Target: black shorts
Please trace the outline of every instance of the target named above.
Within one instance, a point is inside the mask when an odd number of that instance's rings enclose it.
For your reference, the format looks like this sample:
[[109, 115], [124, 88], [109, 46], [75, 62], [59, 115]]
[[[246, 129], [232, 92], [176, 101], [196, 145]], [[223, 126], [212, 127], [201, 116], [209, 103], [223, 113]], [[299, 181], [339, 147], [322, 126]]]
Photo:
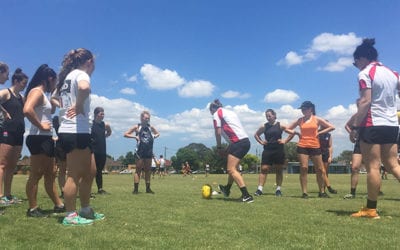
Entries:
[[91, 152], [92, 151], [91, 144], [91, 135], [89, 134], [82, 134], [64, 133], [60, 133], [59, 136], [60, 147], [61, 147], [63, 151], [67, 154], [69, 153], [75, 149], [84, 149], [89, 148]]
[[267, 165], [271, 166], [274, 164], [278, 164], [280, 165], [285, 163], [285, 156], [283, 144], [280, 144], [273, 147], [269, 147], [269, 148], [263, 150], [261, 164], [263, 165]]
[[399, 130], [399, 126], [373, 126], [371, 127], [364, 127], [360, 128], [360, 140], [368, 144], [397, 144], [397, 139]]
[[61, 146], [61, 144], [60, 140], [57, 140], [55, 144], [55, 157], [57, 161], [65, 161], [66, 159], [66, 154], [65, 152]]
[[354, 143], [354, 147], [353, 154], [361, 154], [360, 144], [359, 140], [356, 140], [355, 145]]
[[26, 144], [32, 156], [33, 155], [43, 154], [49, 157], [54, 157], [54, 142], [52, 138], [52, 136], [44, 135], [28, 135], [26, 139]]
[[303, 154], [311, 156], [321, 155], [321, 149], [319, 148], [309, 148], [297, 147], [297, 153], [299, 154]]
[[227, 150], [228, 154], [230, 154], [240, 159], [241, 159], [246, 155], [250, 148], [250, 140], [247, 138], [246, 138], [230, 145]]
[[2, 137], [2, 143], [7, 144], [13, 146], [22, 146], [23, 144], [23, 137], [24, 131], [9, 131], [3, 130]]
[[326, 163], [327, 163], [330, 156], [329, 151], [327, 150], [325, 151], [321, 151], [322, 159], [323, 162]]

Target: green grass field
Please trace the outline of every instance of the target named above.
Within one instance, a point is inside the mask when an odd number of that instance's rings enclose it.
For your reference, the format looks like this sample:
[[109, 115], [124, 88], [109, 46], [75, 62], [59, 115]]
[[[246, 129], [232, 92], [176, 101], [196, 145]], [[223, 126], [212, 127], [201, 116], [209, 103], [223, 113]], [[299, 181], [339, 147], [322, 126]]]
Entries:
[[[53, 215], [48, 218], [27, 218], [25, 213], [28, 205], [26, 200], [21, 204], [5, 208], [5, 214], [0, 217], [0, 249], [9, 249], [170, 249], [396, 249], [400, 248], [398, 241], [400, 230], [400, 184], [391, 176], [383, 182], [382, 190], [385, 194], [378, 203], [381, 216], [381, 220], [350, 218], [350, 214], [365, 205], [366, 189], [366, 175], [360, 175], [358, 194], [355, 200], [343, 200], [343, 196], [349, 191], [349, 175], [330, 175], [332, 186], [338, 190], [338, 194], [332, 195], [330, 199], [319, 199], [314, 175], [309, 175], [308, 187], [310, 198], [306, 200], [300, 198], [301, 192], [297, 174], [285, 175], [282, 192], [284, 196], [279, 198], [274, 196], [274, 175], [270, 175], [264, 189], [265, 195], [255, 198], [255, 203], [247, 204], [239, 203], [240, 191], [235, 185], [232, 189], [231, 198], [224, 199], [220, 194], [209, 200], [202, 199], [200, 190], [203, 184], [210, 183], [215, 189], [218, 183], [226, 184], [227, 175], [212, 175], [206, 178], [202, 175], [198, 175], [193, 178], [174, 175], [160, 179], [157, 177], [151, 181], [154, 195], [144, 193], [144, 183], [140, 184], [140, 193], [134, 197], [132, 193], [132, 175], [104, 175], [104, 187], [111, 195], [96, 196], [92, 201], [92, 205], [98, 212], [105, 213], [106, 219], [90, 226], [78, 227], [66, 227], [61, 225], [62, 215]], [[14, 194], [22, 198], [26, 197], [24, 191], [27, 176], [16, 174], [13, 186]], [[51, 210], [53, 206], [45, 193], [41, 181], [38, 199], [42, 209]], [[249, 174], [244, 177], [250, 192], [255, 193], [258, 176]]]

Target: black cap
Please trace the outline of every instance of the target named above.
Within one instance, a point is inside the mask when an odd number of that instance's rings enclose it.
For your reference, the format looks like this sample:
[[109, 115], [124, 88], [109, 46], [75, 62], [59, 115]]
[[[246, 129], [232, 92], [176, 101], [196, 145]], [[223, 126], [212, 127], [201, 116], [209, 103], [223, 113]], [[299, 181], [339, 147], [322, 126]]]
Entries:
[[310, 101], [304, 101], [299, 108], [299, 109], [306, 108], [310, 108], [314, 107], [314, 104]]

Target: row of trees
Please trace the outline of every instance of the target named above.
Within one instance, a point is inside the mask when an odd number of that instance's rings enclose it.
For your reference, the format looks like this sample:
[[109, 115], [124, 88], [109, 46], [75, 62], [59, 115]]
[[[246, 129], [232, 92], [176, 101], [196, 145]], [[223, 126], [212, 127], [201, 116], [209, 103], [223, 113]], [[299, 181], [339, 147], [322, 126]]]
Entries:
[[[212, 172], [218, 173], [223, 172], [226, 167], [226, 158], [218, 155], [216, 147], [209, 148], [200, 143], [191, 143], [177, 151], [176, 155], [171, 157], [172, 167], [179, 172], [183, 163], [187, 161], [193, 170], [204, 170], [206, 164], [209, 164]], [[255, 171], [258, 164], [260, 164], [260, 156], [252, 154], [247, 154], [241, 161], [241, 165], [243, 166], [243, 170], [248, 171]], [[296, 149], [298, 145], [294, 142], [290, 142], [285, 145], [285, 152], [288, 162], [297, 162], [297, 154]], [[348, 150], [342, 152], [339, 156], [333, 159], [333, 162], [350, 163], [352, 154], [352, 151]], [[132, 152], [128, 152], [124, 157], [122, 156], [117, 159], [124, 165], [133, 164], [135, 163], [135, 157]], [[222, 146], [226, 146], [226, 144]]]

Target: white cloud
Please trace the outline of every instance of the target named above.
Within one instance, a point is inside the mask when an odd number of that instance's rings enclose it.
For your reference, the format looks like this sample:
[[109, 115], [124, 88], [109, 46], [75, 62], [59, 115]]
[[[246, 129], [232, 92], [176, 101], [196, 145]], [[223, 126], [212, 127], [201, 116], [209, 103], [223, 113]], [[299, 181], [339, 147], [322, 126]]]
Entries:
[[303, 63], [303, 56], [298, 55], [296, 52], [291, 51], [287, 53], [284, 59], [280, 60], [278, 63], [278, 65], [285, 65], [289, 66], [296, 65]]
[[125, 81], [130, 82], [137, 82], [137, 76], [136, 74], [131, 76], [127, 76], [129, 75], [125, 73], [122, 75], [125, 80]]
[[178, 90], [179, 96], [187, 98], [188, 97], [207, 97], [211, 96], [215, 87], [211, 82], [202, 80], [199, 80], [195, 81], [191, 81], [185, 84]]
[[[149, 110], [151, 114], [151, 122], [156, 128], [160, 132], [161, 136], [155, 141], [154, 149], [157, 154], [164, 152], [166, 146], [168, 149], [168, 157], [172, 156], [180, 148], [194, 142], [202, 143], [209, 147], [215, 145], [214, 130], [213, 132], [212, 118], [207, 107], [201, 108], [195, 108], [183, 111], [167, 117], [162, 117], [153, 111], [143, 105], [123, 98], [113, 99], [109, 99], [103, 96], [91, 95], [91, 110], [98, 106], [105, 108], [105, 122], [110, 124], [113, 132], [110, 138], [107, 139], [108, 154], [117, 157], [121, 155], [125, 155], [128, 151], [133, 151], [136, 145], [135, 141], [123, 137], [124, 132], [139, 122], [140, 113], [144, 110]], [[319, 110], [317, 115], [329, 120], [337, 128], [332, 132], [334, 148], [334, 155], [338, 155], [344, 150], [352, 150], [352, 145], [348, 139], [348, 134], [344, 129], [344, 125], [348, 118], [355, 112], [356, 108], [355, 103], [346, 107], [339, 105], [331, 108], [325, 112]], [[246, 104], [234, 106], [227, 105], [225, 108], [233, 110], [239, 117], [250, 139], [252, 144], [250, 153], [254, 153], [257, 148], [261, 152], [262, 148], [254, 139], [252, 136], [259, 127], [265, 120], [264, 110], [253, 110]], [[279, 121], [283, 124], [288, 125], [302, 116], [301, 111], [295, 107], [285, 104], [275, 110]], [[298, 138], [296, 136], [292, 141], [297, 142]]]
[[277, 89], [272, 92], [266, 94], [264, 98], [264, 101], [268, 103], [290, 103], [295, 101], [299, 99], [299, 96], [294, 92], [290, 90]]
[[338, 72], [343, 71], [350, 66], [354, 65], [353, 64], [353, 59], [350, 57], [340, 57], [336, 62], [332, 62], [328, 63], [325, 67], [318, 69], [320, 70], [332, 72]]
[[[306, 49], [303, 55], [293, 51], [288, 52], [285, 57], [278, 62], [278, 65], [285, 65], [289, 66], [298, 65], [306, 62], [315, 60], [323, 54], [328, 53], [333, 53], [334, 56], [340, 57], [347, 56], [351, 56], [355, 49], [357, 45], [361, 44], [362, 38], [357, 37], [355, 33], [351, 32], [347, 34], [340, 34], [338, 35], [330, 33], [323, 33], [317, 36], [313, 39], [310, 47]], [[330, 63], [325, 67], [323, 67], [323, 70], [330, 71], [341, 71], [350, 65], [343, 58], [339, 58], [335, 63]]]
[[331, 33], [323, 33], [314, 38], [311, 46], [308, 50], [309, 52], [320, 53], [333, 52], [340, 55], [351, 55], [354, 51], [357, 45], [361, 43], [362, 39], [357, 37], [354, 32], [351, 32], [347, 34], [336, 35]]
[[128, 95], [135, 95], [136, 93], [136, 91], [132, 88], [124, 88], [120, 90], [120, 93]]
[[221, 94], [222, 97], [225, 98], [229, 99], [232, 98], [236, 98], [245, 99], [250, 97], [250, 94], [248, 93], [241, 93], [237, 91], [234, 91], [230, 90], [228, 91], [227, 91]]
[[163, 70], [153, 65], [149, 64], [145, 64], [141, 67], [140, 72], [143, 78], [147, 81], [148, 85], [151, 89], [162, 90], [174, 89], [184, 84], [185, 80], [181, 77], [179, 75], [176, 71], [172, 71], [168, 69]]

